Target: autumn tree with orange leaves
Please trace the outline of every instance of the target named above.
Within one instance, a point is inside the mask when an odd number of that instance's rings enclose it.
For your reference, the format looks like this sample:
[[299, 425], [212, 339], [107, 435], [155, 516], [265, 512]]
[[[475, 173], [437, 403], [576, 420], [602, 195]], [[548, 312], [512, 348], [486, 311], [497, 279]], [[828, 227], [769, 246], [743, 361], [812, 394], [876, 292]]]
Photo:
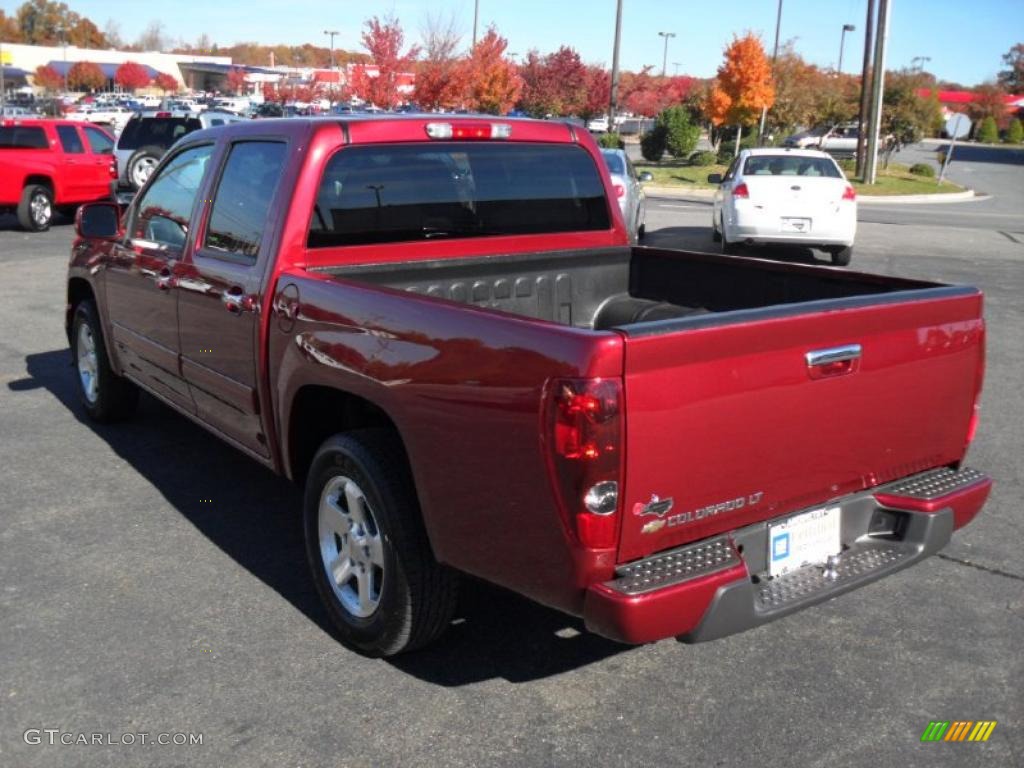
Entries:
[[473, 48], [469, 57], [461, 64], [464, 68], [464, 80], [467, 84], [466, 97], [466, 106], [475, 111], [496, 114], [503, 114], [509, 111], [519, 98], [522, 88], [522, 82], [515, 65], [505, 54], [508, 44], [506, 39], [501, 37], [492, 25]]
[[733, 42], [724, 50], [725, 60], [718, 70], [716, 78], [709, 91], [705, 110], [714, 125], [737, 125], [736, 150], [738, 154], [743, 126], [753, 124], [759, 117], [762, 109], [770, 108], [774, 102], [775, 92], [771, 68], [759, 38], [750, 33], [740, 38], [734, 37]]
[[354, 69], [350, 85], [354, 93], [361, 99], [383, 108], [394, 108], [401, 99], [398, 89], [399, 74], [413, 72], [419, 51], [418, 46], [412, 46], [403, 53], [404, 35], [398, 19], [386, 17], [383, 22], [376, 16], [365, 23], [362, 42], [378, 72], [376, 76], [371, 75], [365, 67], [359, 66]]

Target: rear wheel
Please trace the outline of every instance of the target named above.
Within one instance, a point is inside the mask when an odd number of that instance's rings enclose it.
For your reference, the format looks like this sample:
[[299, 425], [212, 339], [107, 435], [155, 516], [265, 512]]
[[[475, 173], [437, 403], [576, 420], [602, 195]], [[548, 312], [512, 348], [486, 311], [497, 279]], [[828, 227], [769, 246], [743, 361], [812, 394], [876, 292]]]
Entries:
[[853, 246], [846, 246], [839, 248], [833, 248], [829, 250], [831, 257], [832, 263], [837, 266], [846, 266], [850, 264], [852, 258]]
[[315, 586], [343, 642], [371, 656], [390, 656], [423, 646], [444, 633], [456, 609], [458, 575], [434, 559], [423, 525], [405, 455], [396, 437], [387, 430], [369, 429], [336, 435], [325, 442], [315, 456], [307, 480], [304, 503], [304, 525], [307, 553]]
[[158, 164], [164, 152], [161, 148], [153, 146], [147, 146], [139, 149], [130, 158], [127, 165], [127, 178], [131, 187], [137, 191], [144, 185]]
[[24, 188], [17, 210], [17, 216], [19, 224], [23, 229], [34, 232], [39, 232], [47, 230], [52, 222], [54, 210], [53, 199], [53, 194], [47, 186], [30, 184]]

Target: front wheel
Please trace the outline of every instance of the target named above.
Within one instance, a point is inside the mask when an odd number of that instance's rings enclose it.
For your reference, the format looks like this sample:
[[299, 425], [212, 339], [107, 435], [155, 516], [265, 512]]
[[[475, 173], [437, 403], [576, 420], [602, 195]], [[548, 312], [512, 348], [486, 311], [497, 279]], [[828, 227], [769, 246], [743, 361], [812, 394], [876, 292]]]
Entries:
[[848, 266], [850, 263], [852, 258], [853, 246], [846, 246], [844, 247], [834, 248], [829, 250], [831, 257], [832, 263], [837, 266]]
[[329, 437], [316, 454], [307, 479], [304, 502], [304, 526], [307, 554], [315, 586], [343, 642], [370, 656], [391, 656], [426, 645], [445, 631], [455, 611], [458, 585], [457, 575], [434, 559], [422, 521], [407, 461], [397, 438], [387, 430], [367, 429]]
[[96, 308], [92, 301], [87, 300], [80, 303], [75, 309], [71, 339], [73, 360], [78, 379], [80, 399], [89, 416], [99, 422], [110, 422], [124, 419], [133, 414], [137, 406], [139, 394], [138, 389], [130, 382], [116, 374], [110, 366], [101, 326]]

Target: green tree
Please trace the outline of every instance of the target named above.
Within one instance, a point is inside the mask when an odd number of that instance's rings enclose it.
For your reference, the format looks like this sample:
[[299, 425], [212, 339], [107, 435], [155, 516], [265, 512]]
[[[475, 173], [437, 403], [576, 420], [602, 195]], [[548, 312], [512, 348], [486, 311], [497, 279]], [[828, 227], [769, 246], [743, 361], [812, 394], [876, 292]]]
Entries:
[[1006, 140], [1008, 143], [1015, 144], [1021, 144], [1024, 140], [1024, 124], [1022, 124], [1021, 120], [1015, 118], [1010, 122], [1007, 133]]
[[998, 77], [999, 84], [1009, 93], [1018, 93], [1024, 90], [1024, 43], [1017, 43], [1002, 57], [1007, 69], [999, 72]]
[[990, 116], [986, 116], [982, 121], [976, 137], [977, 141], [983, 143], [994, 143], [998, 141], [998, 129], [995, 119]]
[[690, 121], [689, 113], [681, 106], [677, 105], [666, 109], [659, 113], [656, 119], [656, 126], [663, 126], [665, 134], [665, 143], [667, 151], [677, 158], [684, 158], [695, 149], [700, 135], [700, 129]]
[[643, 157], [650, 162], [655, 162], [660, 161], [665, 152], [667, 145], [667, 132], [664, 125], [655, 124], [652, 130], [642, 136], [641, 141], [641, 152]]

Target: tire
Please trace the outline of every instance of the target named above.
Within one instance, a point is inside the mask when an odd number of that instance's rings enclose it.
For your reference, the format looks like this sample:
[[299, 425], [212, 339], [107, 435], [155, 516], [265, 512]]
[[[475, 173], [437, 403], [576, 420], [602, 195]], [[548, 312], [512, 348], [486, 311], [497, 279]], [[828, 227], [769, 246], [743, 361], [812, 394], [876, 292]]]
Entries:
[[637, 238], [638, 242], [643, 241], [646, 235], [645, 223], [643, 223], [638, 227], [637, 234]]
[[838, 266], [848, 266], [851, 262], [853, 250], [852, 245], [840, 248], [834, 248], [830, 250], [831, 258], [833, 265]]
[[17, 207], [17, 217], [20, 226], [27, 231], [36, 232], [46, 231], [52, 222], [54, 213], [53, 194], [48, 187], [41, 185], [29, 184], [23, 190], [20, 202]]
[[725, 235], [724, 226], [722, 224], [719, 234], [718, 242], [720, 242], [721, 253], [727, 255], [736, 255], [738, 252], [738, 245], [728, 242]]
[[343, 643], [369, 656], [386, 657], [413, 650], [434, 641], [446, 630], [457, 605], [458, 575], [435, 560], [427, 538], [406, 458], [396, 435], [385, 429], [366, 429], [335, 435], [324, 442], [314, 458], [307, 478], [304, 501], [304, 527], [307, 555], [315, 586]]
[[719, 230], [716, 223], [713, 220], [712, 229], [712, 241], [716, 243], [721, 242], [722, 238], [721, 232]]
[[138, 191], [145, 183], [156, 167], [165, 152], [162, 148], [154, 146], [144, 146], [132, 154], [126, 166], [126, 180], [128, 184], [134, 191]]
[[136, 411], [140, 391], [132, 383], [117, 375], [110, 366], [101, 326], [95, 304], [89, 299], [78, 304], [73, 317], [71, 343], [73, 362], [78, 378], [78, 392], [84, 408], [91, 419], [103, 423], [127, 419]]

